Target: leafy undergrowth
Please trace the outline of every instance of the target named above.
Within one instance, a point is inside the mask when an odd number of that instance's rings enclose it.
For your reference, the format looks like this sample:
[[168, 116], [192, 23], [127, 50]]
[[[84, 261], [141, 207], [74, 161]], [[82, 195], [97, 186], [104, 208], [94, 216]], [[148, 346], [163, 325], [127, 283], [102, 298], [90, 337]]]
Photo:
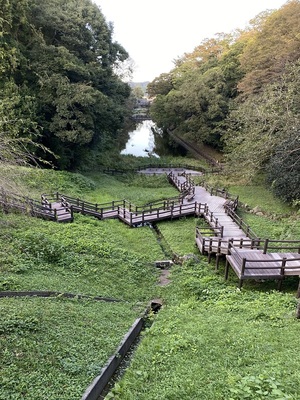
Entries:
[[137, 316], [137, 309], [125, 303], [107, 303], [80, 299], [46, 298], [25, 298], [3, 298], [0, 302], [0, 327], [1, 381], [0, 400], [39, 399], [63, 400], [80, 399], [85, 390], [117, 347], [123, 336]]
[[262, 238], [266, 238], [282, 240], [300, 240], [300, 214], [278, 218], [274, 219], [267, 216], [259, 216], [240, 210], [239, 209], [238, 213], [244, 221], [248, 224], [258, 237]]
[[157, 279], [157, 272], [154, 266], [154, 260], [162, 258], [162, 253], [151, 230], [147, 227], [132, 230], [117, 220], [98, 221], [92, 218], [76, 215], [75, 220], [72, 224], [58, 224], [26, 217], [9, 215], [6, 220], [7, 224], [1, 231], [1, 236], [6, 242], [6, 247], [0, 250], [0, 268], [1, 272], [0, 289], [5, 290], [50, 290], [102, 296], [131, 301], [137, 300], [144, 301], [149, 299]]
[[191, 157], [183, 156], [185, 157], [177, 156], [178, 157], [170, 156], [163, 156], [159, 158], [155, 157], [138, 157], [131, 155], [118, 155], [118, 156], [107, 153], [107, 158], [101, 160], [103, 166], [109, 168], [113, 169], [132, 170], [148, 166], [149, 165], [157, 166], [162, 165], [176, 165], [174, 166], [185, 165], [194, 166], [195, 168], [199, 168], [209, 169], [209, 165], [207, 163], [204, 159], [195, 159]]
[[251, 208], [255, 208], [257, 205], [264, 212], [268, 214], [283, 215], [290, 214], [293, 210], [293, 208], [287, 204], [284, 203], [274, 196], [272, 192], [262, 185], [247, 185], [245, 186], [230, 186], [229, 189], [230, 193], [234, 194], [239, 196], [239, 200], [243, 203], [248, 204]]
[[164, 238], [168, 243], [174, 252], [180, 256], [191, 254], [200, 254], [195, 245], [195, 228], [199, 220], [194, 218], [182, 218], [182, 219], [170, 221], [163, 222], [159, 222], [157, 225]]
[[222, 399], [266, 399], [270, 400], [289, 399], [299, 399], [300, 381], [298, 370], [300, 356], [295, 350], [298, 344], [299, 330], [299, 321], [295, 317], [296, 300], [291, 293], [281, 293], [273, 290], [269, 291], [259, 288], [261, 284], [237, 290], [233, 282], [225, 283], [223, 278], [213, 272], [213, 268], [203, 261], [199, 264], [189, 260], [183, 267], [172, 268], [172, 283], [165, 290], [164, 296], [165, 304], [151, 327], [146, 332], [130, 367], [126, 372], [124, 377], [106, 399], [124, 400], [141, 399], [145, 400], [176, 399], [205, 399], [209, 400]]
[[[113, 353], [130, 326], [145, 309], [151, 299], [158, 296], [158, 271], [154, 265], [155, 260], [162, 260], [164, 256], [152, 229], [145, 227], [134, 229], [128, 227], [118, 220], [99, 220], [77, 214], [73, 223], [60, 224], [20, 215], [0, 214], [0, 291], [44, 290], [119, 299], [118, 303], [107, 303], [76, 299], [68, 300], [61, 297], [43, 299], [39, 298], [0, 298], [0, 356], [1, 362], [0, 399], [78, 399]], [[113, 178], [101, 174], [95, 181], [90, 177], [62, 172], [31, 170], [20, 168], [17, 172], [18, 179], [26, 184], [27, 192], [22, 193], [38, 198], [42, 192], [59, 191], [99, 202], [124, 197], [124, 193], [133, 198], [138, 191], [142, 202], [150, 202], [154, 192], [162, 194], [165, 188], [177, 193], [162, 177], [131, 179]], [[148, 186], [148, 190], [140, 190], [143, 185]]]

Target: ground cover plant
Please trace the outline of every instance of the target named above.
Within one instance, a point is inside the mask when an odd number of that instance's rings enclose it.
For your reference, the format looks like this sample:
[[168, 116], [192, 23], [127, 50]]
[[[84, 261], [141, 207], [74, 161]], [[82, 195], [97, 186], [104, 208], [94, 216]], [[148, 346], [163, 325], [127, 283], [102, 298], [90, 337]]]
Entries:
[[[300, 387], [300, 381], [297, 371], [299, 357], [294, 350], [298, 343], [299, 322], [296, 318], [297, 301], [295, 297], [299, 281], [295, 278], [288, 279], [283, 285], [283, 292], [275, 291], [276, 283], [272, 281], [246, 281], [242, 290], [238, 290], [236, 276], [230, 271], [229, 280], [224, 282], [224, 263], [221, 262], [218, 272], [214, 271], [214, 266], [207, 264], [206, 258], [198, 254], [197, 258], [193, 257], [182, 265], [173, 267], [171, 271], [171, 283], [162, 290], [163, 307], [150, 328], [146, 331], [132, 363], [122, 379], [106, 399], [124, 400], [143, 399], [205, 399], [209, 400], [222, 399], [269, 399], [273, 400], [286, 399], [297, 400]], [[290, 215], [284, 206], [280, 210], [280, 203], [266, 192], [260, 205], [259, 196], [253, 196], [253, 192], [248, 188], [243, 191], [243, 201], [251, 205], [251, 198], [256, 200], [252, 207], [259, 206], [264, 210], [264, 202], [272, 212], [264, 215], [257, 215], [241, 212], [255, 232], [258, 231], [263, 237], [288, 238], [299, 239], [299, 225], [296, 211], [289, 207]], [[194, 238], [194, 227], [203, 221], [196, 221], [192, 219], [158, 223], [159, 228], [172, 249], [182, 256], [191, 252], [189, 236]]]
[[282, 293], [257, 286], [237, 290], [235, 281], [224, 282], [223, 276], [213, 272], [213, 268], [205, 261], [197, 262], [191, 260], [182, 266], [172, 268], [171, 283], [163, 292], [164, 305], [151, 328], [146, 332], [129, 369], [107, 398], [124, 400], [141, 399], [201, 399], [269, 399], [298, 399], [300, 384], [298, 372], [299, 355], [295, 351], [298, 342], [299, 322], [295, 317], [296, 301], [293, 293]]
[[[155, 260], [164, 258], [153, 229], [149, 227], [130, 228], [117, 220], [100, 220], [76, 214], [72, 224], [59, 224], [18, 214], [4, 214], [0, 213], [0, 270], [0, 291], [43, 290], [89, 296], [98, 296], [117, 299], [118, 303], [105, 303], [76, 297], [70, 301], [59, 296], [49, 299], [32, 298], [12, 299], [0, 299], [1, 324], [0, 339], [2, 365], [0, 399], [38, 398], [57, 399], [77, 399], [112, 354], [135, 319], [143, 313], [151, 299], [157, 296], [158, 271], [154, 265]], [[29, 193], [34, 193], [37, 199], [39, 194], [49, 190], [68, 191], [71, 195], [86, 196], [90, 199], [105, 187], [113, 200], [114, 185], [122, 191], [125, 185], [130, 195], [130, 180], [123, 184], [115, 178], [95, 181], [82, 175], [61, 172], [20, 169], [17, 174]], [[161, 193], [164, 187], [173, 189], [166, 180], [158, 179], [149, 179], [149, 187], [158, 186]], [[141, 200], [147, 202], [151, 200], [144, 190]], [[137, 192], [138, 183], [132, 191]], [[146, 176], [140, 184], [145, 184]]]
[[[121, 338], [137, 316], [143, 311], [150, 298], [159, 297], [163, 300], [163, 307], [157, 316], [153, 317], [154, 324], [146, 330], [132, 362], [124, 377], [107, 396], [107, 399], [224, 399], [297, 399], [300, 385], [297, 369], [299, 358], [296, 351], [298, 340], [299, 322], [295, 317], [297, 280], [285, 286], [283, 294], [276, 291], [274, 282], [247, 282], [241, 291], [236, 289], [236, 277], [231, 273], [227, 283], [223, 279], [224, 267], [222, 263], [218, 272], [197, 251], [194, 244], [195, 226], [203, 223], [202, 219], [187, 218], [159, 223], [158, 227], [172, 252], [181, 256], [192, 255], [189, 260], [172, 268], [170, 285], [157, 288], [158, 272], [154, 267], [154, 259], [163, 259], [165, 255], [157, 240], [154, 229], [147, 227], [131, 229], [116, 220], [101, 221], [77, 214], [73, 224], [58, 224], [17, 215], [1, 215], [1, 242], [5, 243], [0, 252], [1, 290], [54, 290], [79, 294], [113, 297], [121, 301], [113, 304], [99, 303], [92, 300], [65, 299], [60, 296], [49, 299], [3, 299], [1, 311], [4, 316], [0, 327], [5, 373], [1, 378], [5, 384], [3, 398], [36, 398], [36, 392], [45, 398], [43, 382], [53, 381], [54, 388], [46, 394], [50, 400], [79, 398], [85, 388], [117, 346]], [[162, 177], [117, 177], [61, 173], [56, 183], [81, 197], [83, 193], [91, 201], [103, 192], [107, 199], [126, 190], [132, 200], [137, 192], [143, 192], [138, 201], [146, 203], [152, 199], [148, 194], [152, 189], [158, 195], [163, 193], [168, 184]], [[55, 186], [50, 178], [53, 172], [49, 171], [39, 181], [33, 177], [30, 185], [39, 193], [42, 187]], [[245, 213], [267, 232], [266, 221], [274, 224], [273, 213], [260, 216]], [[33, 355], [33, 349], [38, 349], [38, 356], [47, 360], [42, 372]], [[24, 372], [24, 377], [19, 384], [13, 385], [13, 378]], [[88, 328], [86, 342], [84, 335], [86, 321], [93, 321]], [[279, 228], [282, 218], [293, 218], [276, 214]], [[116, 321], [118, 332], [111, 328], [112, 321]], [[148, 186], [149, 192], [142, 190], [143, 185]], [[95, 329], [106, 334], [95, 335]], [[30, 387], [35, 387], [35, 393], [30, 392]], [[270, 209], [275, 208], [270, 199]], [[245, 194], [245, 203], [250, 204]], [[7, 318], [8, 309], [12, 318]]]
[[190, 218], [182, 218], [178, 220], [168, 221], [159, 222], [157, 225], [162, 235], [169, 245], [175, 254], [182, 256], [190, 254], [200, 254], [195, 245], [195, 229], [197, 225], [202, 222], [201, 219], [189, 217]]
[[137, 316], [137, 309], [124, 302], [116, 303], [108, 303], [84, 299], [65, 299], [61, 297], [47, 298], [5, 298], [0, 300], [0, 321], [1, 381], [0, 400], [35, 399], [79, 399], [85, 390], [117, 347], [123, 336]]

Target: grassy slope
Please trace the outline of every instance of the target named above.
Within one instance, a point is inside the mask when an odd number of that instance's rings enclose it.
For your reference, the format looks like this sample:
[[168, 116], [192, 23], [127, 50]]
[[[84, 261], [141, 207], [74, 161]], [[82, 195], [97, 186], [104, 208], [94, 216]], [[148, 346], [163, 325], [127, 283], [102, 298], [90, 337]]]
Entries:
[[[0, 393], [0, 399], [21, 398], [35, 399], [32, 390], [44, 397], [42, 385], [37, 385], [38, 380], [49, 385], [48, 399], [78, 399], [86, 383], [116, 346], [122, 336], [151, 295], [164, 298], [164, 306], [147, 332], [124, 378], [107, 397], [117, 399], [176, 399], [296, 399], [300, 390], [300, 381], [297, 372], [300, 357], [297, 353], [299, 323], [294, 317], [296, 302], [294, 296], [298, 280], [292, 279], [289, 286], [284, 284], [285, 294], [274, 291], [274, 283], [246, 282], [242, 292], [236, 290], [236, 277], [231, 274], [229, 282], [223, 283], [223, 267], [215, 274], [213, 265], [208, 265], [205, 258], [198, 262], [191, 260], [182, 267], [172, 268], [172, 284], [159, 290], [155, 285], [157, 273], [152, 266], [153, 260], [163, 257], [150, 228], [129, 229], [117, 221], [98, 221], [77, 215], [74, 224], [62, 225], [38, 221], [24, 217], [4, 216], [2, 222], [2, 240], [6, 240], [6, 252], [2, 252], [0, 268], [6, 279], [2, 288], [49, 288], [117, 297], [128, 301], [114, 306], [84, 301], [57, 299], [18, 299], [1, 301], [4, 325], [0, 334], [5, 362], [4, 389]], [[50, 179], [51, 171], [33, 176], [31, 185], [37, 196], [41, 191], [58, 190], [94, 201], [104, 201], [126, 197], [138, 204], [147, 203], [151, 196], [174, 195], [175, 191], [159, 178], [135, 178], [133, 186], [127, 178], [119, 180], [95, 174], [87, 179], [81, 176], [56, 173], [55, 183]], [[159, 228], [174, 251], [180, 255], [195, 253], [193, 240], [196, 221], [192, 218], [176, 221], [160, 223]], [[36, 365], [30, 350], [41, 342], [38, 352], [47, 363], [43, 371]], [[256, 228], [275, 225], [268, 215], [263, 218], [246, 215], [256, 221]], [[290, 219], [277, 213], [279, 226], [286, 230]], [[12, 384], [13, 376], [23, 376], [14, 393]], [[112, 332], [115, 325], [120, 327], [117, 333], [96, 335], [95, 332]], [[275, 208], [274, 202], [268, 200], [269, 209]], [[41, 254], [35, 249], [41, 245], [44, 250]], [[86, 339], [83, 327], [89, 326]], [[7, 319], [7, 308], [13, 317]], [[243, 201], [250, 203], [245, 193]], [[86, 320], [94, 322], [89, 325]]]
[[[199, 399], [213, 400], [218, 399], [277, 399], [299, 399], [300, 381], [297, 369], [300, 357], [295, 350], [298, 342], [299, 322], [295, 317], [296, 302], [295, 295], [298, 285], [298, 278], [290, 278], [284, 284], [284, 293], [276, 292], [274, 282], [264, 282], [246, 281], [242, 292], [236, 289], [237, 278], [231, 271], [229, 282], [223, 282], [224, 264], [216, 274], [213, 266], [200, 257], [201, 261], [190, 260], [181, 267], [173, 267], [171, 275], [172, 283], [162, 291], [164, 305], [151, 328], [147, 331], [131, 365], [124, 377], [107, 397], [120, 400]], [[299, 213], [275, 199], [262, 186], [257, 186], [254, 191], [253, 188], [236, 187], [237, 193], [241, 188], [241, 200], [252, 207], [260, 206], [266, 215], [260, 217], [244, 212], [243, 216], [262, 237], [287, 238], [300, 238]], [[160, 223], [159, 227], [174, 251], [183, 254], [194, 253], [190, 240], [194, 235], [195, 220], [185, 220]]]
[[[120, 299], [121, 303], [106, 303], [89, 300], [54, 298], [49, 299], [31, 298], [0, 299], [0, 346], [1, 358], [0, 399], [78, 399], [88, 385], [114, 351], [130, 326], [146, 307], [150, 299], [157, 296], [158, 271], [154, 267], [154, 261], [164, 257], [151, 228], [130, 229], [117, 220], [100, 221], [76, 214], [73, 224], [58, 224], [21, 215], [0, 215], [0, 272], [0, 290], [46, 290], [88, 295], [94, 295]], [[102, 175], [94, 181], [81, 175], [60, 172], [17, 169], [16, 174], [19, 180], [27, 184], [28, 192], [36, 198], [42, 193], [56, 190], [93, 201], [110, 200], [127, 196], [134, 198], [137, 192], [141, 202], [149, 202], [155, 192], [158, 197], [165, 191], [171, 195], [177, 194], [164, 178], [139, 178], [132, 183], [127, 179], [122, 181]], [[150, 188], [141, 190], [144, 184]]]

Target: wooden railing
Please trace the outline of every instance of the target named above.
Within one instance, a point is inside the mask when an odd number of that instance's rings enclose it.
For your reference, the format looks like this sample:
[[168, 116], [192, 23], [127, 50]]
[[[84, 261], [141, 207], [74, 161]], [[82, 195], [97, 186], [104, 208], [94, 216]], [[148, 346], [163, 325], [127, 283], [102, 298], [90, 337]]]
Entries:
[[168, 179], [179, 191], [185, 195], [194, 194], [195, 190], [195, 186], [194, 182], [191, 177], [184, 172], [183, 171], [182, 176], [184, 176], [185, 180], [183, 183], [180, 179], [180, 178], [171, 171], [168, 175]]
[[[62, 215], [63, 217], [64, 209], [62, 206], [59, 210], [52, 208], [50, 202], [49, 204], [40, 202], [31, 198], [7, 191], [2, 188], [0, 191], [0, 205], [5, 212], [12, 211], [19, 211], [28, 215], [32, 216], [51, 220], [56, 221], [58, 220], [58, 211], [61, 217]], [[66, 214], [70, 214], [66, 210]]]
[[199, 203], [184, 204], [181, 200], [178, 204], [173, 200], [168, 199], [155, 203], [151, 203], [146, 206], [136, 206], [126, 200], [119, 200], [101, 204], [84, 201], [78, 198], [71, 197], [61, 193], [57, 192], [54, 194], [44, 194], [43, 198], [49, 202], [52, 201], [67, 205], [72, 209], [72, 211], [94, 216], [100, 219], [117, 217], [119, 218], [131, 226], [142, 224], [159, 220], [177, 218], [186, 215], [201, 215], [207, 212], [207, 205]]
[[227, 206], [234, 210], [238, 207], [238, 202], [239, 196], [237, 196], [230, 194], [225, 188], [219, 189], [221, 188], [215, 188], [211, 186], [209, 186], [206, 182], [202, 181], [199, 184], [203, 187], [204, 187], [207, 192], [210, 193], [211, 197], [213, 195], [225, 198], [227, 200], [228, 200]]
[[300, 254], [300, 240], [283, 240], [267, 239], [254, 238], [249, 240], [245, 239], [236, 240], [230, 239], [229, 242], [229, 252], [232, 247], [237, 247], [241, 249], [245, 248], [261, 250], [262, 254], [266, 254], [270, 252], [280, 252], [285, 251], [290, 253], [291, 252]]
[[300, 276], [300, 253], [298, 257], [291, 253], [271, 253], [267, 254], [256, 250], [246, 250], [233, 246], [230, 248], [230, 254], [226, 256], [225, 279], [228, 279], [229, 265], [230, 264], [236, 274], [239, 278], [239, 288], [242, 287], [243, 280], [248, 279], [275, 279], [279, 280], [279, 284], [278, 289], [280, 289], [282, 280], [286, 275], [293, 276]]
[[225, 208], [226, 212], [238, 226], [239, 228], [243, 230], [247, 237], [255, 239], [257, 236], [254, 231], [250, 228], [250, 226], [243, 221], [243, 219], [236, 214], [234, 209], [230, 208], [232, 207], [225, 206]]
[[122, 169], [120, 168], [107, 168], [103, 167], [102, 172], [108, 174], [116, 175], [120, 174], [135, 173], [142, 170], [147, 169], [154, 169], [153, 173], [155, 174], [155, 169], [184, 169], [193, 170], [201, 172], [206, 172], [206, 168], [199, 166], [194, 166], [186, 164], [165, 164], [157, 163], [159, 164], [149, 163], [151, 164], [147, 164], [139, 166], [135, 168]]

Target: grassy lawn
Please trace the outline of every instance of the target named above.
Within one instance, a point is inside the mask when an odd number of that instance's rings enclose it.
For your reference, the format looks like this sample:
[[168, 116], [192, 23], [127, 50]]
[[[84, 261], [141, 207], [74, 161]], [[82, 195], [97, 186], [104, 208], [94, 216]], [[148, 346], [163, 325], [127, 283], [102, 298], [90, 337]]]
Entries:
[[163, 290], [164, 305], [151, 328], [146, 332], [131, 364], [124, 376], [107, 398], [118, 400], [200, 399], [214, 400], [219, 399], [266, 399], [270, 400], [289, 399], [299, 399], [300, 381], [298, 370], [300, 356], [296, 350], [299, 339], [299, 321], [295, 317], [296, 300], [293, 293], [282, 293], [262, 287], [258, 284], [246, 285], [242, 292], [236, 289], [236, 281], [232, 280], [225, 284], [223, 277], [213, 272], [213, 268], [203, 261], [199, 263], [188, 262], [184, 266], [173, 268], [171, 276], [172, 283]]
[[[297, 279], [291, 278], [283, 284], [283, 293], [275, 291], [275, 282], [245, 282], [242, 291], [236, 289], [237, 278], [231, 271], [228, 282], [223, 280], [224, 263], [216, 273], [213, 264], [208, 265], [206, 258], [200, 255], [194, 244], [195, 226], [200, 222], [192, 217], [157, 223], [158, 227], [169, 249], [180, 256], [196, 255], [181, 265], [175, 265], [171, 271], [171, 283], [164, 287], [157, 287], [158, 272], [153, 262], [166, 257], [152, 228], [129, 228], [117, 220], [99, 220], [77, 214], [72, 224], [59, 224], [27, 217], [22, 215], [0, 214], [0, 290], [47, 290], [120, 299], [116, 304], [78, 298], [68, 299], [59, 296], [51, 298], [0, 298], [0, 356], [1, 360], [0, 399], [63, 399], [79, 399], [88, 385], [114, 352], [123, 336], [151, 299], [159, 297], [163, 300], [163, 308], [153, 319], [153, 324], [143, 332], [143, 338], [126, 373], [107, 398], [118, 400], [183, 400], [298, 399], [300, 390], [300, 379], [297, 370], [300, 359], [297, 350], [299, 339], [299, 320], [295, 319]], [[96, 173], [83, 175], [60, 172], [18, 169], [18, 180], [26, 183], [28, 192], [37, 199], [42, 192], [59, 191], [97, 203], [126, 198], [137, 205], [179, 194], [163, 176], [126, 176], [114, 177]], [[242, 216], [261, 237], [288, 238], [300, 238], [299, 213], [280, 203], [260, 187], [254, 189], [230, 186], [230, 192], [240, 194], [241, 201], [252, 207], [259, 206], [264, 212], [263, 217], [240, 211]]]
[[[60, 297], [50, 298], [0, 298], [0, 356], [1, 360], [0, 399], [78, 399], [114, 352], [125, 334], [136, 318], [142, 314], [151, 299], [157, 297], [158, 270], [154, 266], [154, 260], [165, 258], [153, 230], [148, 227], [133, 229], [116, 220], [102, 221], [76, 214], [74, 222], [69, 224], [60, 224], [20, 215], [0, 214], [0, 290], [43, 290], [113, 298], [121, 301], [117, 303], [108, 303], [76, 298], [72, 300]], [[150, 202], [154, 192], [161, 195], [164, 191], [172, 193], [176, 192], [163, 177], [133, 179], [131, 188], [129, 178], [117, 179], [102, 175], [95, 179], [81, 175], [62, 172], [27, 170], [21, 168], [18, 172], [18, 179], [26, 183], [28, 192], [37, 198], [41, 193], [58, 190], [69, 194], [99, 201], [100, 194], [105, 199], [122, 198], [125, 194], [132, 198], [139, 192], [141, 201]], [[140, 189], [148, 184], [148, 190]]]
[[137, 316], [137, 309], [125, 303], [107, 303], [88, 300], [53, 298], [3, 298], [0, 302], [0, 321], [1, 381], [0, 400], [35, 399], [80, 399], [86, 388], [97, 374], [117, 347], [123, 336]]

